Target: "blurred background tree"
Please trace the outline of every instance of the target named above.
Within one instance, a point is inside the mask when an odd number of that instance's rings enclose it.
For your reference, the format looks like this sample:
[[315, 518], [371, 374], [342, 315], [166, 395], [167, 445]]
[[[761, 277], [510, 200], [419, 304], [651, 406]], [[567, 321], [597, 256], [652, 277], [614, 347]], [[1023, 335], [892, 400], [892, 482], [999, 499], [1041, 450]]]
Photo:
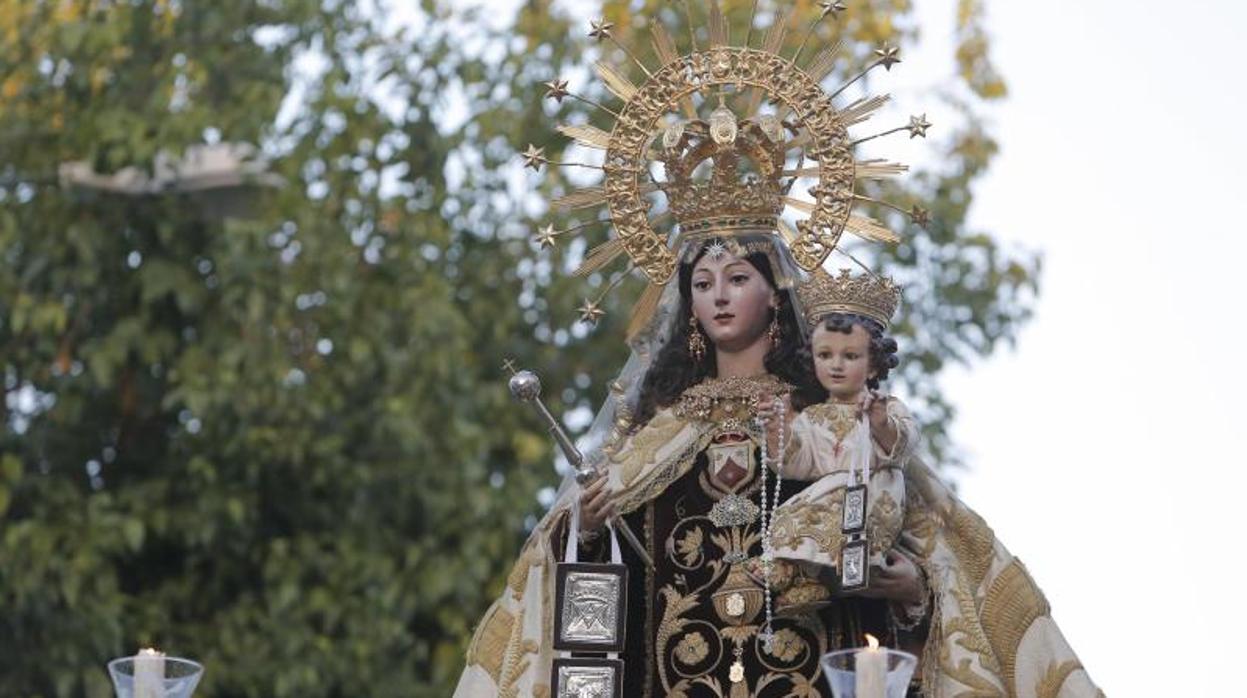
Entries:
[[[256, 3], [191, 3], [172, 0], [0, 0], [0, 348], [4, 392], [0, 420], [0, 696], [110, 696], [103, 662], [149, 644], [207, 663], [204, 696], [446, 696], [456, 680], [467, 639], [541, 507], [537, 493], [556, 484], [552, 447], [539, 425], [508, 399], [501, 364], [508, 357], [542, 372], [554, 410], [582, 417], [603, 399], [606, 381], [625, 358], [622, 329], [633, 294], [615, 293], [599, 328], [580, 326], [575, 308], [602, 278], [569, 279], [585, 248], [580, 242], [546, 253], [530, 240], [536, 223], [548, 219], [540, 196], [567, 189], [560, 176], [524, 177], [514, 153], [529, 142], [557, 147], [553, 117], [597, 118], [541, 99], [542, 82], [563, 75], [591, 93], [580, 13], [604, 13], [635, 46], [631, 22], [666, 2], [560, 7], [534, 0], [509, 13], [470, 11], [430, 0], [418, 6], [309, 0]], [[979, 117], [982, 102], [1004, 94], [988, 60], [980, 3], [962, 0], [958, 8], [963, 123], [938, 141], [947, 165], [906, 180], [900, 195], [930, 201], [937, 224], [877, 260], [913, 286], [901, 330], [908, 360], [901, 380], [922, 406], [936, 454], [955, 461], [944, 434], [951, 411], [934, 381], [943, 364], [987, 354], [1027, 317], [1038, 261], [1002, 254], [992, 237], [964, 228], [973, 184], [996, 150]], [[285, 182], [193, 187], [164, 171], [200, 146], [254, 146], [253, 172], [265, 169]], [[908, 1], [849, 1], [844, 72], [877, 42], [914, 42]], [[84, 172], [138, 185], [118, 192], [69, 175]], [[794, 23], [804, 25], [818, 8], [798, 1]], [[727, 11], [740, 27], [750, 3], [732, 2]], [[682, 14], [660, 11], [678, 37]]]

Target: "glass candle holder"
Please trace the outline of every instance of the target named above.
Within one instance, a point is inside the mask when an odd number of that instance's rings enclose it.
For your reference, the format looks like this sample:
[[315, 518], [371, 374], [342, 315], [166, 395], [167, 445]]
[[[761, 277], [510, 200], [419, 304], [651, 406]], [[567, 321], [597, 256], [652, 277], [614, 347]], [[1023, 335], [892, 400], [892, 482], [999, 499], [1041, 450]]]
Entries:
[[[154, 661], [145, 657], [121, 657], [108, 662], [108, 669], [117, 698], [191, 698], [203, 674], [204, 667], [197, 662], [187, 659], [175, 657], [162, 657], [155, 661], [163, 662], [162, 678], [159, 682], [159, 687], [155, 689], [156, 695], [140, 695], [136, 690], [136, 664], [146, 661]], [[143, 693], [151, 693], [145, 689]]]
[[904, 698], [917, 664], [917, 658], [910, 653], [886, 648], [854, 648], [828, 653], [821, 658], [822, 666], [835, 698]]

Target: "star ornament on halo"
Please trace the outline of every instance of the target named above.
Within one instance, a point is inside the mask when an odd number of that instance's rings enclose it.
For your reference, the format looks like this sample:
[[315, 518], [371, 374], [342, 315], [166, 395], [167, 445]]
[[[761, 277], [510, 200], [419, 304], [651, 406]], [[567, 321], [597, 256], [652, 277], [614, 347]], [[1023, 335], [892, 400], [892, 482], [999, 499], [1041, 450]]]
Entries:
[[591, 20], [591, 30], [587, 35], [599, 41], [610, 37], [614, 24], [602, 19], [600, 20]]
[[533, 169], [535, 171], [540, 171], [542, 165], [549, 161], [544, 155], [544, 148], [538, 148], [531, 143], [522, 154], [525, 161], [525, 167]]
[[930, 224], [930, 210], [916, 204], [912, 206], [910, 214], [912, 222], [920, 227], [925, 228]]
[[875, 50], [874, 53], [878, 58], [878, 64], [882, 65], [889, 72], [892, 65], [901, 62], [899, 55], [899, 48], [894, 46], [885, 46]]
[[910, 116], [909, 126], [905, 127], [909, 130], [911, 139], [920, 136], [924, 138], [927, 136], [927, 130], [932, 127], [931, 122], [927, 121], [925, 113], [920, 116]]
[[583, 304], [578, 310], [580, 314], [580, 321], [588, 324], [595, 325], [605, 315], [605, 311], [600, 308], [598, 304], [586, 298]]
[[539, 230], [536, 240], [543, 249], [555, 248], [557, 232], [553, 224], [548, 224]]
[[834, 17], [838, 17], [839, 12], [845, 11], [847, 7], [844, 3], [836, 1], [825, 0], [819, 4], [822, 9], [822, 17], [824, 18], [830, 14]]
[[550, 99], [554, 99], [557, 103], [561, 103], [564, 98], [571, 93], [567, 90], [568, 80], [556, 79], [543, 83], [547, 90], [544, 97]]

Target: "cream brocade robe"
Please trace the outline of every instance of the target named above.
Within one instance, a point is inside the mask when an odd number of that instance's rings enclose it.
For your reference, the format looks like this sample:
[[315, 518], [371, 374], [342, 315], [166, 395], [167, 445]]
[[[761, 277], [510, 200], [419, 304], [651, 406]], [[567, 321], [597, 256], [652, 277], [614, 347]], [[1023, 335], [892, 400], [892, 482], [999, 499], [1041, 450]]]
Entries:
[[[934, 599], [921, 669], [924, 695], [934, 698], [1088, 698], [1101, 695], [1054, 623], [1047, 602], [1020, 561], [1006, 550], [983, 520], [958, 500], [926, 464], [913, 457], [904, 466], [906, 496], [904, 522], [897, 544], [913, 555], [927, 573]], [[548, 698], [553, 652], [551, 645], [554, 610], [554, 571], [560, 554], [554, 547], [579, 490], [572, 488], [558, 501], [528, 539], [509, 576], [506, 590], [488, 609], [472, 638], [455, 698]], [[692, 467], [695, 456], [709, 444], [712, 425], [682, 420], [665, 408], [637, 433], [624, 441], [611, 460], [609, 480], [620, 514], [630, 512], [657, 495]], [[827, 523], [838, 530], [839, 520]]]

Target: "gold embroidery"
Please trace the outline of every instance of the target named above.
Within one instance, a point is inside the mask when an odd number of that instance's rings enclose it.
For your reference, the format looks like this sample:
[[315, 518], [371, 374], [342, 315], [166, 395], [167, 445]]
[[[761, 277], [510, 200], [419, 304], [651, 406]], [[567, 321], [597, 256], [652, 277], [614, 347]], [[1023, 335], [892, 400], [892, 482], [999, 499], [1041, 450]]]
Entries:
[[769, 654], [782, 662], [790, 662], [800, 656], [806, 647], [806, 642], [791, 629], [783, 628], [774, 634]]
[[539, 650], [539, 645], [535, 640], [523, 638], [523, 622], [524, 612], [522, 609], [515, 618], [503, 657], [502, 665], [498, 676], [499, 698], [519, 698], [519, 681], [528, 670], [531, 661], [526, 655], [536, 654]]
[[678, 660], [687, 666], [693, 666], [704, 660], [709, 655], [709, 646], [704, 636], [699, 632], [694, 631], [682, 638], [675, 648], [674, 653]]
[[777, 514], [772, 530], [773, 542], [776, 548], [797, 548], [803, 539], [813, 540], [819, 551], [835, 556], [843, 545], [843, 537], [839, 523], [842, 517], [843, 497], [838, 498], [820, 498], [827, 503], [802, 503], [788, 507], [782, 507]]
[[1048, 614], [1050, 609], [1046, 600], [1035, 585], [1019, 560], [1014, 559], [993, 580], [983, 601], [981, 616], [984, 629], [995, 653], [1001, 663], [1001, 676], [1012, 691], [1015, 679], [1016, 654], [1024, 635], [1036, 619]]
[[467, 665], [479, 664], [494, 681], [498, 681], [508, 641], [512, 634], [515, 619], [512, 615], [495, 603], [486, 614], [469, 649]]
[[891, 548], [903, 524], [902, 514], [897, 503], [887, 490], [880, 489], [870, 505], [870, 511], [867, 521], [867, 529], [872, 553], [880, 554]]
[[[698, 594], [684, 596], [670, 586], [664, 586], [660, 592], [665, 602], [663, 616], [657, 631], [655, 646], [656, 657], [665, 657], [667, 646], [673, 636], [678, 633], [689, 621], [681, 617], [685, 613], [694, 608], [698, 603]], [[665, 662], [657, 661], [659, 677], [664, 689], [670, 689]]]
[[993, 559], [995, 538], [993, 532], [981, 518], [963, 505], [957, 505], [953, 512], [951, 521], [946, 533], [949, 546], [969, 576], [971, 589], [977, 590], [987, 576]]
[[649, 422], [629, 438], [624, 448], [611, 458], [612, 462], [622, 464], [620, 472], [621, 483], [625, 487], [632, 485], [636, 478], [645, 468], [656, 460], [658, 451], [672, 442], [686, 425], [685, 421], [678, 418], [669, 410], [660, 410]]
[[964, 588], [963, 583], [957, 583], [947, 590], [956, 602], [958, 617], [944, 620], [944, 632], [946, 644], [957, 633], [963, 635], [957, 643], [967, 650], [976, 653], [979, 657], [980, 663], [985, 669], [997, 674], [1001, 671], [992, 646], [978, 619], [978, 611], [973, 596]]
[[515, 563], [508, 577], [508, 586], [518, 598], [524, 593], [531, 567], [541, 565], [541, 555], [537, 547], [534, 536], [525, 546]]
[[676, 552], [682, 556], [685, 566], [691, 567], [697, 563], [703, 556], [702, 545], [704, 541], [704, 531], [699, 527], [693, 527], [676, 543]]
[[812, 405], [803, 411], [813, 423], [831, 431], [839, 442], [842, 442], [859, 422], [857, 405], [831, 402]]
[[1045, 674], [1036, 685], [1035, 690], [1036, 698], [1057, 698], [1064, 683], [1073, 672], [1083, 667], [1077, 659], [1072, 659], [1058, 665], [1055, 661], [1050, 662]]

